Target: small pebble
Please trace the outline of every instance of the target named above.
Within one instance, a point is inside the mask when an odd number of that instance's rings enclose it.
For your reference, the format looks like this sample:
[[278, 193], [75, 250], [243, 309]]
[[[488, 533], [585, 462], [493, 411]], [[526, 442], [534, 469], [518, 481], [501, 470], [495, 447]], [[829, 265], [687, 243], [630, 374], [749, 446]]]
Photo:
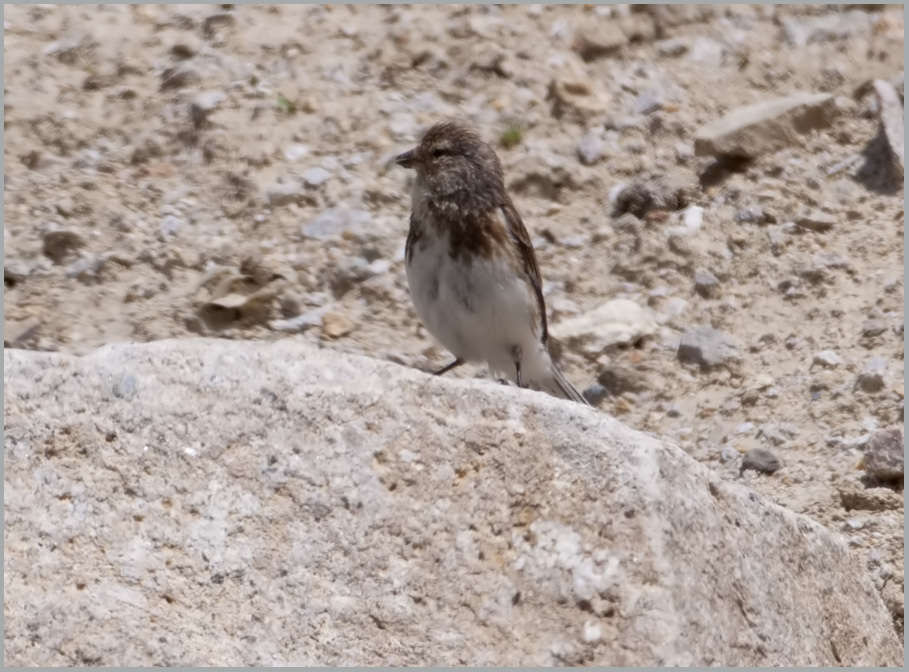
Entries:
[[321, 307], [307, 312], [288, 319], [275, 320], [269, 321], [268, 326], [272, 329], [277, 331], [294, 332], [303, 332], [310, 328], [318, 326], [322, 324], [322, 317], [327, 311], [327, 307]]
[[603, 158], [605, 151], [605, 143], [599, 135], [593, 131], [589, 131], [579, 140], [577, 148], [578, 157], [583, 165], [593, 165]]
[[869, 432], [875, 432], [878, 428], [878, 424], [877, 419], [873, 416], [867, 415], [862, 419], [861, 424], [862, 428]]
[[589, 620], [584, 623], [582, 638], [587, 643], [594, 643], [599, 641], [602, 636], [602, 628], [599, 623]]
[[783, 432], [778, 427], [771, 425], [764, 425], [760, 430], [759, 434], [768, 440], [775, 446], [779, 446], [785, 443], [787, 439]]
[[692, 144], [680, 141], [674, 144], [675, 157], [677, 162], [683, 164], [695, 157]]
[[195, 96], [190, 104], [190, 112], [191, 118], [196, 129], [204, 127], [207, 122], [208, 117], [220, 104], [226, 97], [224, 93], [220, 91], [207, 91], [199, 93]]
[[619, 197], [628, 185], [625, 183], [619, 183], [611, 187], [607, 194], [607, 201], [611, 206], [615, 207], [618, 201]]
[[55, 204], [55, 208], [59, 214], [65, 218], [68, 218], [72, 216], [75, 209], [74, 201], [69, 197], [65, 197], [58, 200]]
[[578, 235], [565, 237], [560, 239], [559, 242], [563, 247], [570, 249], [579, 249], [585, 247], [589, 244], [589, 237], [586, 235]]
[[887, 330], [887, 322], [881, 319], [871, 319], [864, 322], [862, 326], [862, 337], [872, 337], [877, 336], [883, 333]]
[[705, 37], [697, 37], [689, 45], [688, 56], [692, 61], [712, 67], [718, 67], [722, 65], [723, 55], [725, 48], [723, 45], [715, 40]]
[[669, 322], [679, 316], [686, 312], [689, 304], [687, 301], [679, 297], [670, 297], [664, 301], [659, 318], [661, 322]]
[[309, 153], [309, 149], [307, 146], [300, 144], [292, 144], [284, 149], [284, 156], [287, 161], [294, 162], [304, 157]]
[[754, 423], [750, 422], [744, 422], [737, 426], [735, 430], [737, 434], [748, 434], [754, 431], [755, 427]]
[[848, 439], [836, 436], [830, 436], [825, 439], [827, 446], [843, 450], [861, 449], [867, 444], [870, 439], [870, 434], [864, 434], [852, 439]]
[[696, 269], [694, 276], [694, 283], [695, 291], [704, 298], [709, 298], [714, 296], [719, 285], [719, 279], [712, 273], [705, 269]]
[[684, 236], [672, 234], [668, 236], [668, 248], [674, 253], [683, 256], [691, 256], [694, 252]]
[[331, 279], [331, 288], [334, 295], [338, 297], [342, 296], [357, 284], [376, 276], [386, 273], [390, 268], [390, 261], [381, 258], [368, 263], [364, 257], [352, 256], [340, 261], [337, 265]]
[[202, 81], [198, 72], [191, 67], [180, 65], [181, 66], [172, 67], [165, 69], [161, 74], [161, 79], [160, 90], [163, 91], [175, 89], [179, 89], [197, 85]]
[[338, 206], [324, 211], [312, 220], [301, 227], [301, 232], [304, 237], [319, 240], [327, 240], [337, 236], [341, 236], [346, 233], [354, 233], [364, 232], [373, 228], [373, 218], [368, 211]]
[[198, 93], [193, 99], [192, 104], [207, 112], [213, 111], [226, 99], [226, 95], [223, 91], [217, 90], [210, 90]]
[[691, 329], [682, 335], [677, 352], [677, 357], [680, 362], [697, 364], [703, 369], [729, 364], [739, 360], [738, 348], [727, 335], [710, 327], [704, 326]]
[[861, 390], [868, 393], [877, 393], [884, 389], [885, 384], [884, 375], [887, 365], [886, 360], [881, 357], [874, 357], [868, 363], [865, 368], [858, 376], [856, 382], [856, 387]]
[[331, 173], [323, 168], [319, 167], [314, 167], [305, 171], [302, 176], [304, 181], [308, 186], [317, 187], [323, 184], [331, 177]]
[[660, 57], [674, 57], [679, 56], [687, 52], [690, 47], [686, 38], [677, 37], [663, 40], [656, 43], [657, 52]]
[[771, 252], [774, 256], [779, 256], [782, 252], [785, 246], [786, 240], [781, 230], [777, 229], [771, 229], [767, 231], [767, 235], [770, 246]]
[[54, 230], [44, 234], [42, 240], [43, 247], [42, 248], [43, 253], [57, 264], [62, 263], [66, 256], [84, 245], [83, 238], [74, 232], [66, 230]]
[[33, 316], [21, 321], [6, 321], [4, 325], [4, 345], [8, 347], [16, 347], [30, 339], [36, 335], [41, 325], [41, 321], [36, 317]]
[[773, 377], [766, 373], [760, 373], [755, 376], [753, 385], [755, 389], [763, 390], [773, 385], [775, 381]]
[[266, 190], [266, 198], [269, 205], [273, 207], [286, 205], [298, 202], [303, 196], [302, 185], [294, 182], [277, 182]]
[[95, 278], [107, 261], [107, 256], [103, 255], [99, 256], [94, 256], [88, 255], [81, 258], [69, 265], [65, 271], [66, 278], [76, 278], [84, 281]]
[[892, 429], [878, 430], [872, 434], [864, 449], [863, 468], [869, 475], [882, 481], [893, 481], [904, 478], [904, 451], [902, 431], [898, 428]]
[[820, 211], [815, 211], [805, 214], [795, 220], [796, 225], [802, 228], [817, 232], [825, 232], [833, 228], [836, 223], [836, 217]]
[[322, 333], [329, 338], [338, 338], [351, 332], [355, 328], [355, 324], [345, 316], [339, 313], [327, 312], [322, 317]]
[[747, 452], [743, 460], [740, 470], [740, 474], [746, 470], [750, 469], [764, 473], [771, 474], [778, 470], [782, 466], [779, 460], [771, 451], [761, 448], [753, 448]]
[[7, 257], [4, 261], [4, 284], [8, 287], [12, 287], [21, 282], [25, 281], [31, 273], [31, 267], [23, 261]]
[[180, 218], [173, 215], [167, 215], [161, 220], [160, 229], [161, 235], [166, 238], [176, 235], [180, 228], [183, 226], [183, 222]]
[[633, 368], [612, 363], [598, 373], [597, 378], [598, 382], [603, 385], [610, 394], [615, 395], [619, 395], [629, 392], [635, 393], [643, 391], [648, 388], [648, 380], [638, 371]]
[[701, 206], [691, 205], [686, 208], [683, 213], [683, 224], [685, 228], [692, 232], [696, 232], [701, 228], [703, 219], [703, 209]]
[[835, 368], [841, 364], [842, 360], [837, 353], [832, 350], [824, 350], [815, 354], [813, 358], [813, 364], [819, 365], [828, 368]]
[[591, 405], [596, 406], [601, 401], [608, 396], [608, 391], [604, 386], [599, 383], [595, 383], [583, 391], [582, 395]]
[[737, 459], [740, 455], [738, 451], [732, 446], [727, 444], [722, 447], [720, 455], [721, 459], [723, 463], [728, 463], [733, 461]]
[[870, 569], [881, 566], [881, 559], [882, 559], [880, 550], [876, 548], [872, 548], [868, 550], [867, 559], [867, 564]]
[[391, 267], [391, 262], [386, 259], [376, 259], [368, 264], [369, 271], [372, 276], [381, 275], [388, 272]]
[[662, 97], [659, 92], [651, 90], [644, 92], [637, 97], [634, 104], [634, 111], [639, 114], [648, 115], [659, 110], [663, 107]]
[[564, 296], [559, 296], [547, 301], [547, 302], [552, 312], [556, 319], [563, 316], [572, 316], [576, 315], [581, 311], [577, 303], [569, 298]]
[[765, 217], [765, 214], [762, 208], [758, 206], [750, 206], [738, 210], [735, 215], [736, 222], [741, 223], [758, 223], [764, 221]]

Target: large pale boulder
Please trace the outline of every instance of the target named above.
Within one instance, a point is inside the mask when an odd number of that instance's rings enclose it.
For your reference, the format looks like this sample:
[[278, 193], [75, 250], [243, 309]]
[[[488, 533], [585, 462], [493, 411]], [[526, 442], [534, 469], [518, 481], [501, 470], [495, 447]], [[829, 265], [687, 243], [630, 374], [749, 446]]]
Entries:
[[384, 362], [322, 350], [296, 342], [259, 343], [199, 340], [105, 347], [83, 358], [51, 353], [5, 350], [5, 652], [8, 665], [457, 665], [899, 665], [903, 654], [886, 609], [863, 570], [837, 535], [732, 483], [724, 482], [668, 442], [631, 430], [604, 413], [537, 393], [480, 381], [437, 378]]

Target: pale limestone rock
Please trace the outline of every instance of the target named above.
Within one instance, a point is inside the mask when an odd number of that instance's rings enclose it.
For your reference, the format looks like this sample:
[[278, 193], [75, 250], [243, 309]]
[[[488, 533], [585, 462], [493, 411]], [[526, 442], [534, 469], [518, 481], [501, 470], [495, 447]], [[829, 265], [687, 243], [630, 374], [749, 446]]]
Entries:
[[[541, 666], [566, 661], [588, 665], [899, 666], [903, 654], [888, 613], [865, 569], [836, 534], [708, 471], [669, 442], [628, 428], [607, 414], [530, 391], [483, 381], [439, 378], [377, 360], [340, 354], [289, 339], [271, 343], [200, 339], [107, 346], [85, 357], [5, 349], [5, 661], [11, 665], [434, 665]], [[114, 392], [125, 374], [136, 380], [129, 397]]]

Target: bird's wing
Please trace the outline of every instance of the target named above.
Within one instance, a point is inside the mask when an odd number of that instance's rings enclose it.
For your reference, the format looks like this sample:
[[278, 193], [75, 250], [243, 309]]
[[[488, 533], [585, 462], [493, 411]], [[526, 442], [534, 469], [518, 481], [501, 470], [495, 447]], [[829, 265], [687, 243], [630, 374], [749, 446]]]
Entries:
[[515, 245], [518, 253], [523, 263], [523, 268], [534, 289], [539, 309], [542, 332], [541, 340], [544, 345], [548, 343], [548, 332], [546, 310], [542, 289], [542, 280], [529, 234], [521, 219], [519, 214], [510, 199], [506, 198], [505, 202], [501, 207], [508, 233]]
[[405, 246], [405, 260], [409, 263], [411, 259], [414, 245], [422, 235], [422, 231], [420, 227], [415, 224], [413, 212], [411, 213], [408, 233]]

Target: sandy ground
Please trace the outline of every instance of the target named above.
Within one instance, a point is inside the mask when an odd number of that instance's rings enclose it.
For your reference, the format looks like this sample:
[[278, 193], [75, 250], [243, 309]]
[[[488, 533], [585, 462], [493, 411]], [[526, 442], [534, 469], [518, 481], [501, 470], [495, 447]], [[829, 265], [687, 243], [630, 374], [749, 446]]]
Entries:
[[[449, 115], [469, 120], [499, 149], [510, 190], [536, 244], [554, 333], [563, 332], [609, 300], [627, 299], [640, 310], [620, 344], [587, 337], [566, 339], [560, 356], [569, 379], [629, 425], [673, 438], [694, 458], [843, 534], [862, 557], [903, 633], [903, 494], [900, 486], [870, 482], [858, 465], [870, 434], [903, 424], [903, 188], [883, 167], [877, 103], [866, 82], [902, 78], [903, 8], [860, 10], [814, 6], [654, 7], [436, 7], [6, 6], [5, 11], [5, 345], [83, 353], [105, 343], [207, 335], [241, 339], [299, 339], [425, 368], [449, 361], [412, 312], [402, 263], [411, 176], [388, 162], [433, 122]], [[835, 95], [836, 117], [747, 162], [722, 163], [693, 152], [697, 130], [737, 107], [799, 91]], [[683, 362], [678, 347], [686, 332], [707, 325], [729, 342], [711, 368]], [[743, 468], [744, 455], [756, 447], [772, 451], [782, 466], [772, 474]], [[452, 375], [487, 375], [476, 367]]]

